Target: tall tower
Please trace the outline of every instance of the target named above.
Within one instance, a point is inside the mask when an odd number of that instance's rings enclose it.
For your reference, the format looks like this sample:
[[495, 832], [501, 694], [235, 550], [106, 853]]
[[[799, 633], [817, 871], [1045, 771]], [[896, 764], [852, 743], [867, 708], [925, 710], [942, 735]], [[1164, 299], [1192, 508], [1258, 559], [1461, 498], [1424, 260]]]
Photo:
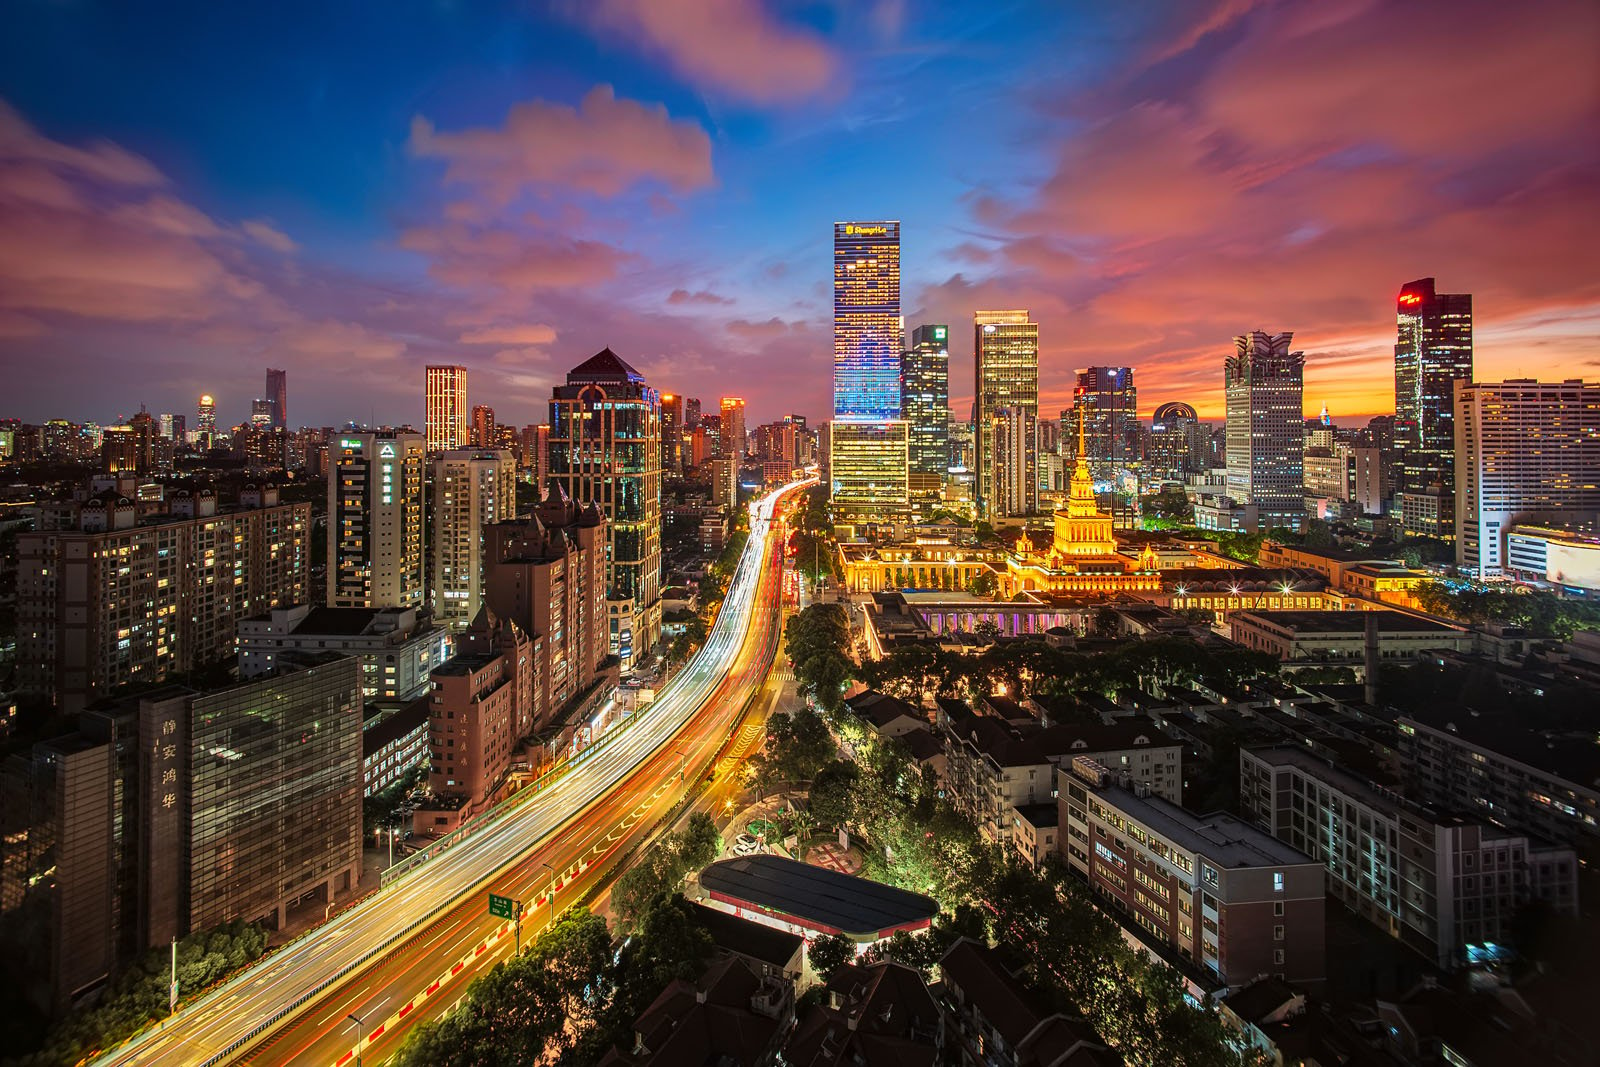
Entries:
[[908, 430], [901, 416], [900, 224], [896, 221], [835, 223], [834, 229], [834, 417], [830, 422], [829, 470], [831, 502], [835, 522], [848, 528], [894, 522], [908, 515]]
[[466, 367], [429, 365], [425, 369], [425, 424], [426, 446], [430, 453], [467, 447], [468, 438], [467, 371]]
[[1304, 438], [1303, 395], [1304, 352], [1290, 352], [1292, 332], [1270, 335], [1262, 331], [1235, 337], [1236, 352], [1225, 360], [1227, 494], [1240, 504], [1253, 503], [1258, 507], [1261, 529], [1281, 527], [1298, 530], [1304, 518], [1303, 460]]
[[1085, 440], [1091, 474], [1096, 481], [1114, 481], [1136, 456], [1136, 445], [1138, 436], [1137, 397], [1133, 369], [1126, 367], [1090, 367], [1078, 373], [1074, 401], [1080, 421], [1086, 424]]
[[902, 358], [901, 414], [908, 425], [909, 490], [913, 500], [930, 509], [937, 504], [949, 466], [949, 374], [948, 327], [940, 323], [917, 326], [912, 332], [910, 347]]
[[628, 671], [636, 655], [649, 649], [659, 639], [661, 627], [661, 406], [658, 392], [646, 384], [643, 376], [607, 347], [568, 373], [565, 385], [555, 386], [550, 404], [549, 477], [551, 485], [578, 503], [596, 502], [607, 517], [607, 609], [611, 649]]
[[661, 397], [662, 407], [662, 464], [664, 475], [671, 477], [682, 477], [683, 438], [685, 426], [684, 415], [684, 397], [680, 394], [663, 393]]
[[330, 475], [328, 479], [327, 598], [328, 606], [374, 608], [422, 606], [425, 599], [425, 437], [414, 433], [366, 433], [342, 434], [330, 442]]
[[267, 368], [266, 373], [264, 397], [271, 404], [272, 428], [287, 429], [286, 400], [287, 388], [286, 384], [287, 374], [286, 370]]
[[472, 409], [469, 446], [473, 448], [484, 449], [496, 447], [496, 422], [494, 409], [488, 405], [474, 405]]
[[[996, 518], [1013, 512], [995, 506], [1000, 496], [996, 483], [997, 468], [994, 456], [996, 419], [1001, 409], [1011, 409], [1013, 418], [1025, 416], [1036, 423], [1038, 414], [1038, 366], [1039, 344], [1038, 327], [1026, 309], [1009, 310], [980, 310], [974, 314], [976, 487], [979, 513]], [[1037, 497], [1036, 457], [1029, 460], [1032, 469], [1026, 472], [1027, 481], [1035, 486], [1033, 497]]]
[[745, 415], [746, 405], [744, 399], [733, 397], [722, 397], [720, 404], [721, 419], [720, 428], [722, 441], [720, 454], [732, 460], [736, 467], [747, 452], [748, 440]]
[[433, 491], [432, 572], [434, 610], [441, 623], [462, 628], [475, 618], [483, 602], [485, 527], [516, 517], [516, 463], [510, 450], [466, 449], [447, 451], [434, 461]]
[[214, 442], [216, 435], [216, 426], [215, 403], [213, 396], [209, 394], [204, 394], [199, 398], [197, 416], [197, 433], [199, 437], [199, 442], [202, 448], [209, 448]]
[[1449, 539], [1454, 536], [1455, 453], [1453, 383], [1472, 380], [1473, 371], [1472, 302], [1471, 294], [1437, 294], [1433, 277], [1407, 282], [1397, 297], [1397, 342], [1395, 346], [1395, 427], [1403, 526], [1407, 534]]

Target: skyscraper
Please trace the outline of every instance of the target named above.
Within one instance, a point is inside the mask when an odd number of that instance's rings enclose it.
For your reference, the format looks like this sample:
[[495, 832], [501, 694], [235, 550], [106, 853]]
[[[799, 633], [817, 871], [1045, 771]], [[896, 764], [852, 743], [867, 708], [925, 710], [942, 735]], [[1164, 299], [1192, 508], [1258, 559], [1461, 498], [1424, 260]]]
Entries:
[[467, 447], [468, 441], [467, 371], [465, 367], [429, 365], [425, 369], [425, 426], [426, 448], [429, 453]]
[[433, 462], [433, 509], [432, 554], [433, 605], [437, 617], [443, 625], [463, 627], [475, 618], [482, 603], [485, 568], [485, 527], [512, 519], [516, 513], [515, 464], [512, 454], [504, 450], [464, 449], [445, 452]]
[[287, 429], [286, 402], [287, 386], [286, 388], [287, 371], [278, 369], [268, 368], [266, 374], [264, 398], [271, 403], [272, 426], [281, 429]]
[[992, 467], [990, 513], [996, 515], [1025, 515], [1038, 510], [1039, 502], [1037, 478], [1038, 420], [1023, 407], [1001, 407], [995, 411], [990, 423]]
[[937, 503], [948, 470], [949, 378], [948, 327], [940, 323], [917, 326], [912, 332], [910, 347], [902, 359], [901, 414], [908, 425], [909, 488], [912, 499], [926, 505]]
[[[976, 488], [981, 515], [999, 517], [1010, 513], [994, 506], [1000, 495], [996, 486], [995, 439], [997, 413], [1007, 408], [1036, 422], [1038, 414], [1038, 325], [1032, 322], [1028, 310], [980, 310], [974, 314]], [[1036, 458], [1028, 460], [1036, 468], [1025, 473], [1031, 483], [1037, 484]]]
[[498, 447], [494, 409], [488, 405], [474, 405], [472, 408], [468, 447], [479, 449], [489, 449]]
[[199, 443], [202, 448], [209, 448], [214, 443], [216, 432], [215, 402], [213, 396], [209, 394], [204, 394], [199, 398], [197, 416], [197, 433], [199, 437]]
[[662, 464], [664, 475], [671, 477], [681, 477], [683, 468], [683, 437], [685, 428], [684, 413], [684, 397], [680, 394], [663, 393], [661, 397], [662, 405]]
[[327, 600], [328, 606], [376, 608], [421, 606], [425, 600], [425, 440], [418, 433], [344, 433], [330, 442], [330, 475], [328, 479]]
[[720, 428], [722, 441], [721, 454], [725, 457], [731, 459], [736, 469], [747, 451], [748, 443], [745, 415], [745, 402], [742, 398], [730, 397], [723, 397], [720, 404], [721, 418]]
[[642, 375], [607, 347], [568, 373], [566, 383], [555, 387], [550, 404], [550, 482], [574, 501], [597, 503], [607, 518], [608, 555], [607, 608], [611, 648], [627, 671], [636, 655], [649, 649], [660, 637], [662, 607], [660, 595], [661, 545], [661, 412], [659, 392], [647, 385]]
[[1590, 524], [1600, 521], [1600, 384], [1571, 379], [1558, 383], [1542, 383], [1528, 378], [1494, 383], [1456, 382], [1454, 396], [1454, 433], [1457, 563], [1494, 576], [1506, 566], [1507, 533], [1519, 522]]
[[890, 222], [839, 222], [834, 225], [834, 417], [830, 424], [830, 496], [835, 523], [850, 527], [896, 522], [908, 514], [908, 431], [901, 417], [900, 223]]
[[1455, 486], [1454, 462], [1453, 385], [1455, 381], [1470, 381], [1473, 373], [1472, 304], [1471, 294], [1437, 294], [1433, 277], [1407, 282], [1397, 297], [1397, 342], [1395, 346], [1395, 429], [1400, 469], [1401, 512], [1406, 534], [1444, 538], [1454, 536], [1453, 494]]
[[1150, 461], [1154, 478], [1161, 481], [1183, 481], [1188, 474], [1200, 470], [1203, 465], [1200, 441], [1201, 428], [1196, 411], [1192, 406], [1181, 402], [1168, 402], [1159, 406], [1153, 414], [1150, 437]]
[[1261, 528], [1299, 528], [1303, 520], [1303, 453], [1304, 443], [1303, 382], [1304, 352], [1291, 352], [1292, 331], [1273, 335], [1256, 330], [1249, 335], [1235, 337], [1236, 352], [1225, 360], [1227, 493], [1237, 504], [1256, 504]]
[[1128, 469], [1130, 463], [1137, 458], [1139, 427], [1137, 412], [1137, 395], [1133, 368], [1100, 366], [1078, 371], [1074, 417], [1082, 416], [1087, 457], [1092, 477], [1098, 482], [1113, 481]]
[[896, 221], [866, 223], [841, 222], [834, 225], [834, 415], [836, 419], [892, 420], [900, 417], [900, 366], [902, 327], [900, 304], [900, 224]]

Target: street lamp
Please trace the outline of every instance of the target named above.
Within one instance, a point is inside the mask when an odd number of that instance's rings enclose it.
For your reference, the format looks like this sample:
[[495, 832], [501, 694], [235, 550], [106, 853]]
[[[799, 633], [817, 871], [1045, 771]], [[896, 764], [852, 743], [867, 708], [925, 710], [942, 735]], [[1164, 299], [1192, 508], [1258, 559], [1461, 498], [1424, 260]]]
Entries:
[[353, 1013], [347, 1014], [347, 1019], [354, 1021], [357, 1029], [356, 1054], [356, 1067], [362, 1067], [362, 1046], [364, 1020], [359, 1016]]
[[548, 886], [548, 894], [551, 910], [552, 923], [555, 917], [556, 877], [555, 869], [547, 862], [540, 864], [550, 872], [550, 880]]

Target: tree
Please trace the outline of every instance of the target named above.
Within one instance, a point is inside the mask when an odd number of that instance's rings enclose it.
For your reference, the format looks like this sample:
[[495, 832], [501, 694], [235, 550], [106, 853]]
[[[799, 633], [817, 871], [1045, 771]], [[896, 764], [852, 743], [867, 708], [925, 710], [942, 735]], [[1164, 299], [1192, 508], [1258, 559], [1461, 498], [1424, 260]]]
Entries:
[[848, 616], [843, 606], [838, 604], [813, 604], [790, 618], [785, 628], [785, 639], [788, 652], [795, 665], [795, 675], [803, 690], [812, 696], [825, 710], [836, 711], [841, 705], [842, 690], [857, 669], [848, 652], [852, 641]]
[[817, 826], [825, 828], [845, 828], [854, 817], [854, 803], [856, 786], [860, 779], [860, 772], [855, 763], [847, 760], [834, 760], [819, 771], [812, 782], [808, 798], [808, 806]]
[[826, 982], [843, 966], [855, 959], [856, 952], [855, 943], [840, 935], [822, 935], [813, 939], [809, 944], [807, 950], [807, 958], [813, 970]]
[[994, 598], [998, 592], [998, 582], [995, 576], [991, 571], [985, 570], [974, 576], [967, 584], [967, 591], [971, 596], [986, 598]]

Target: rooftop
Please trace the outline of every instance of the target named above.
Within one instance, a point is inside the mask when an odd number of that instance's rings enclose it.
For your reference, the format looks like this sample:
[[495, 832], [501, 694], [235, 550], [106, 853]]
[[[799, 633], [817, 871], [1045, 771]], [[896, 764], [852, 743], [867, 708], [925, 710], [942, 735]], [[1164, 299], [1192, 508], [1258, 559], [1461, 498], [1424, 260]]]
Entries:
[[1469, 746], [1486, 750], [1590, 789], [1600, 788], [1600, 745], [1595, 732], [1600, 729], [1600, 714], [1589, 731], [1543, 731], [1525, 717], [1505, 712], [1487, 712], [1464, 707], [1454, 710], [1424, 709], [1411, 712], [1401, 718], [1452, 736]]
[[800, 952], [803, 944], [802, 937], [713, 908], [700, 905], [690, 905], [694, 921], [708, 932], [715, 944], [723, 950], [754, 959], [775, 967], [784, 967]]
[[701, 873], [700, 883], [708, 892], [731, 901], [748, 904], [792, 919], [802, 926], [857, 937], [877, 937], [892, 930], [926, 924], [938, 913], [938, 904], [926, 896], [770, 854], [730, 858], [712, 864]]
[[1460, 633], [1460, 628], [1411, 614], [1390, 610], [1367, 611], [1306, 610], [1302, 611], [1243, 611], [1233, 614], [1233, 620], [1249, 618], [1297, 632], [1359, 634], [1364, 632], [1368, 615], [1377, 616], [1380, 633]]
[[1119, 810], [1151, 831], [1184, 849], [1201, 854], [1226, 868], [1235, 869], [1267, 866], [1312, 864], [1316, 862], [1252, 824], [1225, 812], [1197, 815], [1158, 797], [1140, 796], [1121, 786], [1091, 787], [1095, 795], [1103, 802]]

